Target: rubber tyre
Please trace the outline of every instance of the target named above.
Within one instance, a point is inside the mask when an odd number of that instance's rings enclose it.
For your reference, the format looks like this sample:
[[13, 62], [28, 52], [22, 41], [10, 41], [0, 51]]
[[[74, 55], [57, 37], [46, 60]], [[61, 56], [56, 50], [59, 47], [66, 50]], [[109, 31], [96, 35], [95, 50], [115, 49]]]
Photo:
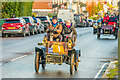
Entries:
[[35, 30], [33, 29], [31, 34], [34, 35], [35, 34]]
[[118, 37], [116, 33], [115, 38], [116, 40]]
[[46, 64], [44, 63], [42, 63], [42, 69], [45, 69]]
[[100, 39], [100, 34], [97, 34], [97, 39]]
[[39, 62], [40, 58], [39, 51], [35, 54], [35, 71], [38, 72], [39, 70], [39, 64], [40, 66]]
[[27, 35], [30, 36], [30, 29]]
[[22, 34], [22, 37], [25, 37], [26, 35], [24, 31]]
[[72, 52], [70, 60], [70, 74], [73, 75], [74, 73], [74, 54]]

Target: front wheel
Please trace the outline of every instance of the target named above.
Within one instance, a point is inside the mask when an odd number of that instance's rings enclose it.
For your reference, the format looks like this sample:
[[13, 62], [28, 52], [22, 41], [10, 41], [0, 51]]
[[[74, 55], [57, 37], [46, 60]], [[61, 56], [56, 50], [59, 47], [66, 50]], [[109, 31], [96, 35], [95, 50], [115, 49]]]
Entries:
[[97, 34], [97, 39], [100, 39], [100, 34]]
[[38, 72], [39, 70], [39, 64], [40, 56], [38, 50], [37, 53], [35, 55], [35, 71]]
[[118, 37], [116, 33], [115, 35], [115, 39], [119, 38]]
[[72, 52], [70, 60], [70, 74], [73, 75], [74, 73], [74, 54]]
[[42, 69], [45, 69], [46, 64], [44, 63], [42, 63]]

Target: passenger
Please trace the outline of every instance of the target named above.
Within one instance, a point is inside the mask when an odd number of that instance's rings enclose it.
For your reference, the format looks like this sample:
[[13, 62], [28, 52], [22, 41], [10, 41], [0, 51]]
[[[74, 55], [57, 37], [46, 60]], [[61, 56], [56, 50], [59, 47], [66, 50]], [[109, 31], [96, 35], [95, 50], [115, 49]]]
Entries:
[[108, 13], [106, 13], [103, 19], [103, 25], [104, 23], [108, 24], [109, 20], [109, 17]]
[[77, 33], [75, 28], [72, 23], [71, 20], [68, 19], [65, 24], [64, 27], [63, 32], [64, 36], [66, 34], [70, 34], [70, 36], [68, 37], [74, 38], [74, 42], [76, 42], [77, 37]]
[[117, 24], [117, 20], [112, 14], [109, 20], [109, 22], [116, 22]]
[[48, 41], [50, 41], [50, 33], [48, 33], [49, 29], [56, 31], [57, 32], [53, 34], [53, 41], [56, 41], [56, 39], [59, 39], [60, 42], [62, 42], [62, 38], [63, 39], [61, 34], [62, 30], [62, 25], [58, 23], [57, 17], [55, 16], [53, 16], [52, 20], [52, 24], [49, 25], [46, 31], [48, 34]]

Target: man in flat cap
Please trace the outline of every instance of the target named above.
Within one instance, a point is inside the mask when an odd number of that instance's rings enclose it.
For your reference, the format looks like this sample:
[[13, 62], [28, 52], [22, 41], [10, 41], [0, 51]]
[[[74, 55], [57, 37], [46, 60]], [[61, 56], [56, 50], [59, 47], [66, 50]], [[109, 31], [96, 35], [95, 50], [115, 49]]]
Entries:
[[[47, 31], [47, 34], [49, 29], [56, 31], [55, 32], [53, 35], [53, 41], [56, 41], [56, 39], [60, 39], [59, 40], [61, 43], [63, 38], [61, 34], [62, 30], [62, 25], [58, 23], [57, 17], [55, 16], [53, 16], [52, 21], [52, 22], [48, 27], [46, 33]], [[50, 41], [50, 35], [48, 34], [48, 41]]]

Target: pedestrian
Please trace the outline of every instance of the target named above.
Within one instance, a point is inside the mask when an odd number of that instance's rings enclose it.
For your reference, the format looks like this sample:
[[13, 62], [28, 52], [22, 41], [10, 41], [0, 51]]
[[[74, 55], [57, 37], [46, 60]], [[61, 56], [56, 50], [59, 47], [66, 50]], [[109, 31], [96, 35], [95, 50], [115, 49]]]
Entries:
[[11, 18], [16, 18], [15, 14], [13, 12], [13, 14]]

